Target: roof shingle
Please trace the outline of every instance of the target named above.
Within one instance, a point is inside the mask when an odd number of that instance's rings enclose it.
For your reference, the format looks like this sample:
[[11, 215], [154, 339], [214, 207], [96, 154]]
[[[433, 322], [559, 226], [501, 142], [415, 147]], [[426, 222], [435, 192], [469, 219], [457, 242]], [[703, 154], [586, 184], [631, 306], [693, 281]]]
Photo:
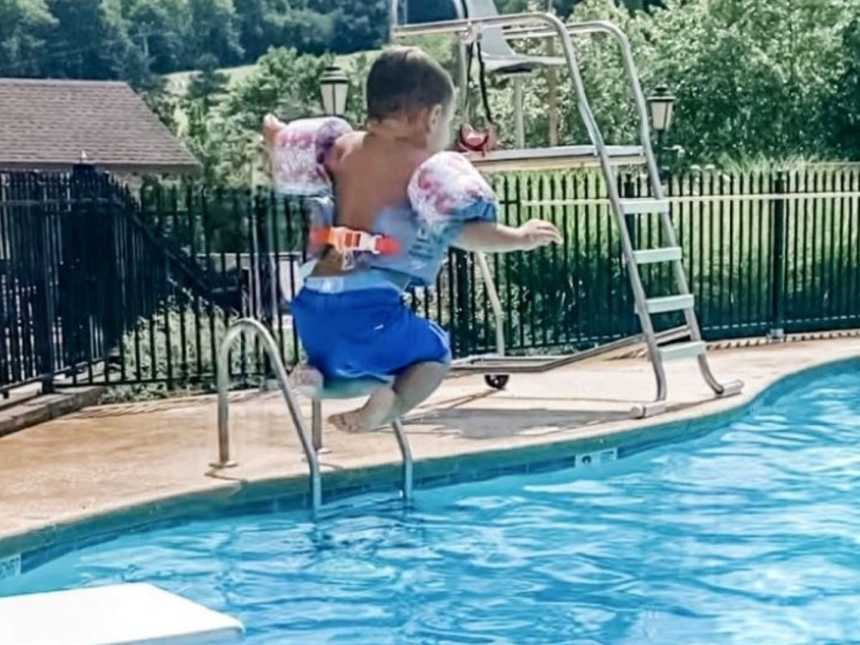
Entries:
[[189, 173], [199, 169], [198, 162], [125, 82], [50, 80], [0, 79], [0, 168], [11, 169], [22, 168], [65, 169], [80, 161], [82, 151], [86, 153], [89, 162], [105, 169], [121, 172]]

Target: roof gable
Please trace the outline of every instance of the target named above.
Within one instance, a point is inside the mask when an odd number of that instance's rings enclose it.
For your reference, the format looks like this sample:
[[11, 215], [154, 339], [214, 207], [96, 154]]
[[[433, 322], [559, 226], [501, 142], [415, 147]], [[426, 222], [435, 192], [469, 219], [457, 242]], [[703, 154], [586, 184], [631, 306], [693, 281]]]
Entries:
[[31, 168], [64, 169], [78, 162], [84, 151], [89, 162], [109, 170], [128, 172], [165, 172], [184, 173], [196, 171], [200, 166], [195, 159], [126, 83], [116, 82], [14, 79], [0, 79], [0, 168]]

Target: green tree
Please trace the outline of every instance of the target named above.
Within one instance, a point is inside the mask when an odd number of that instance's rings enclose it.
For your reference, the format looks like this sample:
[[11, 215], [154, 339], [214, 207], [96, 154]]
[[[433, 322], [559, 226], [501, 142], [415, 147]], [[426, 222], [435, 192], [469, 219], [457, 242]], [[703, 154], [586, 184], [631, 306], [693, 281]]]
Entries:
[[125, 80], [133, 89], [141, 91], [147, 91], [156, 84], [156, 77], [151, 68], [151, 58], [141, 49], [130, 45], [121, 52], [117, 53], [116, 59], [113, 63], [111, 68], [113, 72], [112, 76]]
[[218, 59], [212, 54], [205, 54], [198, 62], [196, 66], [199, 71], [192, 75], [186, 93], [186, 100], [190, 103], [199, 102], [202, 106], [204, 114], [208, 114], [219, 98], [226, 93], [229, 77], [218, 69]]
[[416, 23], [456, 19], [456, 11], [451, 0], [407, 0], [406, 5], [406, 12], [409, 22]]
[[845, 52], [846, 64], [837, 84], [838, 89], [835, 97], [827, 105], [823, 117], [824, 122], [823, 127], [831, 133], [831, 145], [839, 154], [860, 161], [860, 18], [856, 18], [845, 28], [841, 41], [841, 49]]
[[544, 10], [551, 8], [559, 15], [565, 17], [569, 16], [572, 12], [578, 0], [496, 0], [497, 7], [501, 13], [515, 13], [527, 11]]
[[[295, 21], [293, 14], [295, 10], [292, 3], [287, 0], [233, 0], [240, 23], [240, 42], [248, 59], [255, 60], [267, 51], [273, 45], [279, 46], [285, 44], [282, 40], [286, 29]], [[289, 45], [297, 46], [296, 42]]]
[[[242, 186], [248, 186], [252, 167], [258, 155], [257, 143], [264, 115], [271, 111], [285, 121], [321, 114], [319, 82], [326, 66], [332, 63], [331, 56], [317, 57], [299, 54], [293, 49], [280, 48], [272, 50], [261, 58], [258, 66], [253, 73], [235, 86], [221, 102], [210, 101], [208, 109], [199, 97], [185, 97], [185, 110], [188, 115], [188, 125], [184, 135], [189, 146], [204, 166], [207, 179], [215, 183]], [[358, 55], [346, 71], [351, 83], [351, 87], [346, 116], [353, 124], [360, 125], [365, 121], [364, 81], [370, 66], [370, 57]]]
[[223, 114], [247, 130], [256, 132], [259, 128], [264, 115], [269, 112], [277, 113], [283, 119], [288, 120], [319, 112], [319, 80], [330, 59], [299, 54], [294, 48], [274, 49], [261, 58], [253, 74], [240, 83], [225, 101]]
[[223, 177], [218, 174], [219, 166], [223, 161], [226, 146], [224, 140], [219, 135], [220, 120], [213, 118], [200, 101], [194, 101], [184, 105], [184, 109], [187, 119], [187, 129], [185, 133], [185, 140], [190, 150], [202, 165], [202, 178], [205, 183], [212, 185], [223, 182]]
[[0, 0], [0, 76], [34, 76], [40, 74], [44, 65], [42, 53], [45, 42], [56, 22], [43, 0]]
[[335, 14], [322, 14], [305, 9], [295, 9], [286, 14], [280, 22], [278, 35], [270, 40], [277, 46], [284, 46], [294, 48], [299, 52], [320, 55], [332, 49], [336, 31]]
[[690, 151], [693, 158], [714, 162], [724, 155], [736, 158], [761, 156], [818, 155], [827, 152], [829, 135], [819, 116], [836, 89], [844, 58], [839, 35], [849, 14], [849, 5], [841, 0], [772, 0], [766, 4], [751, 0], [713, 0], [707, 3], [666, 0], [666, 9], [657, 10], [644, 26], [654, 50], [648, 60], [648, 82], [669, 81], [677, 97], [676, 120], [671, 137]]
[[[584, 0], [576, 5], [571, 20], [608, 20], [619, 25], [629, 37], [646, 94], [659, 83], [668, 83], [676, 97], [674, 125], [666, 143], [684, 146], [689, 163], [713, 163], [726, 159], [820, 157], [846, 153], [845, 141], [856, 140], [857, 95], [852, 93], [858, 58], [849, 24], [856, 16], [856, 3], [843, 0], [774, 0], [766, 4], [751, 0], [666, 0], [664, 8], [646, 12], [630, 10], [598, 0]], [[638, 119], [616, 44], [609, 38], [576, 38], [576, 51], [589, 100], [606, 139], [612, 143], [638, 142]], [[533, 75], [526, 96], [526, 126], [529, 145], [545, 145], [547, 92], [544, 74]], [[564, 67], [561, 72], [562, 142], [587, 142], [570, 77]], [[510, 143], [513, 130], [512, 92], [505, 79], [495, 79], [491, 100], [502, 125], [502, 136]], [[540, 45], [530, 45], [523, 50], [543, 54]]]
[[178, 126], [176, 118], [177, 111], [179, 108], [179, 102], [176, 96], [169, 91], [166, 80], [163, 76], [152, 75], [149, 80], [146, 86], [137, 89], [142, 93], [144, 99], [149, 107], [159, 118], [163, 124], [171, 130], [174, 134], [178, 134]]
[[257, 152], [256, 144], [264, 115], [271, 111], [286, 120], [319, 113], [319, 80], [330, 59], [298, 54], [294, 49], [273, 49], [261, 58], [254, 72], [231, 90], [224, 100], [217, 106], [211, 101], [207, 110], [200, 98], [190, 98], [187, 110], [189, 120], [186, 137], [189, 147], [202, 163], [207, 181], [247, 187]]
[[163, 74], [180, 69], [189, 64], [188, 40], [191, 29], [191, 19], [190, 8], [186, 0], [126, 0], [123, 4], [123, 14], [128, 22], [129, 35], [133, 44], [138, 47], [149, 61], [154, 72]]
[[127, 24], [122, 15], [119, 0], [47, 0], [47, 6], [57, 21], [45, 48], [46, 67], [43, 71], [46, 75], [76, 78], [107, 79], [116, 78], [126, 64], [126, 59], [132, 46], [127, 29]]
[[218, 174], [225, 152], [229, 147], [224, 136], [225, 125], [217, 110], [220, 101], [227, 92], [229, 77], [218, 70], [218, 59], [212, 54], [205, 54], [197, 63], [198, 72], [192, 75], [181, 103], [187, 119], [186, 142], [203, 167], [203, 180], [211, 184], [224, 178]]
[[388, 33], [388, 0], [364, 0], [358, 4], [353, 0], [313, 0], [307, 7], [321, 14], [331, 14], [334, 21], [334, 37], [330, 43], [330, 51], [344, 53], [377, 48], [386, 41]]
[[189, 37], [191, 59], [195, 60], [207, 53], [214, 54], [222, 66], [234, 65], [242, 61], [243, 51], [240, 42], [240, 26], [233, 0], [188, 0], [190, 11], [192, 28]]

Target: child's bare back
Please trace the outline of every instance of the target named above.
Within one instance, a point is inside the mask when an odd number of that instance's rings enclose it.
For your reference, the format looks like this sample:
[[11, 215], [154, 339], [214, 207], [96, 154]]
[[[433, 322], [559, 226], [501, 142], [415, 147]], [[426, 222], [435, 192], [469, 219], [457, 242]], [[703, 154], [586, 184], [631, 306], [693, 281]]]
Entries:
[[[337, 141], [326, 160], [326, 166], [334, 181], [337, 225], [356, 230], [372, 230], [380, 213], [386, 209], [408, 205], [407, 186], [416, 169], [432, 155], [427, 150], [415, 147], [410, 141], [383, 127], [346, 134]], [[317, 265], [312, 275], [319, 277], [337, 275], [343, 272], [343, 258], [334, 249], [330, 249]]]
[[416, 169], [432, 154], [426, 150], [414, 147], [409, 141], [372, 130], [368, 132], [357, 132], [342, 136], [333, 149], [327, 165], [334, 178], [338, 225], [360, 230], [371, 230], [380, 212], [388, 208], [408, 205], [407, 186]]

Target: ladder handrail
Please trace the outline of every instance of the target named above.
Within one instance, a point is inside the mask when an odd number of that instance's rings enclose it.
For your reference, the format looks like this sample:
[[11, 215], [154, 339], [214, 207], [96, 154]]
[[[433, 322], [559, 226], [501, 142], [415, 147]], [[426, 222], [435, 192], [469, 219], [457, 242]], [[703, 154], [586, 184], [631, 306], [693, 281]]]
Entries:
[[[612, 205], [618, 228], [622, 251], [629, 270], [628, 275], [637, 305], [636, 310], [645, 338], [652, 367], [657, 383], [657, 401], [664, 401], [667, 396], [667, 381], [664, 367], [661, 359], [651, 316], [644, 306], [647, 296], [634, 259], [634, 249], [623, 211], [620, 197], [604, 139], [590, 106], [574, 50], [571, 33], [563, 22], [555, 16], [547, 14], [545, 19], [562, 40], [564, 51], [574, 82], [579, 111], [598, 154], [603, 175], [606, 180], [607, 195]], [[605, 29], [620, 39], [625, 66], [631, 78], [640, 114], [640, 133], [651, 180], [659, 194], [661, 190], [656, 163], [650, 144], [650, 129], [647, 117], [647, 111], [632, 59], [632, 52], [627, 39], [622, 31], [610, 23], [594, 23], [593, 29]]]
[[237, 321], [229, 328], [219, 348], [217, 378], [218, 402], [218, 439], [219, 461], [211, 465], [216, 468], [227, 468], [234, 464], [231, 459], [229, 421], [229, 391], [230, 385], [229, 354], [235, 341], [244, 333], [249, 332], [261, 339], [265, 351], [274, 369], [277, 380], [298, 435], [310, 470], [310, 490], [313, 511], [317, 511], [321, 504], [321, 478], [318, 458], [306, 429], [298, 404], [289, 384], [286, 370], [280, 356], [277, 344], [268, 330], [257, 320], [245, 318]]

